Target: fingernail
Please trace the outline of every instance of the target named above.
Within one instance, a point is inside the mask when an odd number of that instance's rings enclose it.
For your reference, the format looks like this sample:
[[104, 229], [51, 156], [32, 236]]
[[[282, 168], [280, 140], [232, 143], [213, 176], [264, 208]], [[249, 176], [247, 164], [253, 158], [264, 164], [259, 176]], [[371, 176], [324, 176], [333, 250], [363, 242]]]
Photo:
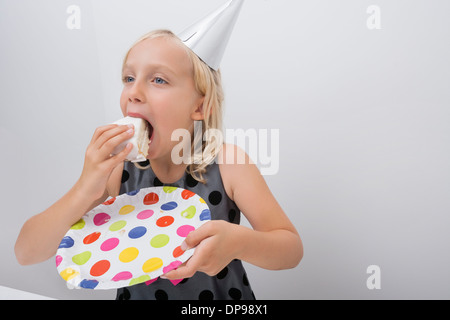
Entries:
[[133, 134], [134, 130], [135, 129], [130, 129], [126, 132], [129, 134]]
[[188, 247], [185, 241], [183, 241], [180, 247], [182, 251], [184, 251], [188, 250]]
[[168, 279], [165, 275], [161, 275], [160, 278], [168, 280], [166, 279]]

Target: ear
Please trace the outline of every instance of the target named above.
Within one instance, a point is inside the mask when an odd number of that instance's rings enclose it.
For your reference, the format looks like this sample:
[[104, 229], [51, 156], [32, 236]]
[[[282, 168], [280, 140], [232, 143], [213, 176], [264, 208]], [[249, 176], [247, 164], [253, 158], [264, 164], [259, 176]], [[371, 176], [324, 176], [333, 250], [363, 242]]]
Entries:
[[201, 97], [198, 102], [196, 107], [192, 113], [191, 114], [191, 119], [197, 121], [205, 120], [204, 119], [204, 114], [203, 107], [204, 97]]

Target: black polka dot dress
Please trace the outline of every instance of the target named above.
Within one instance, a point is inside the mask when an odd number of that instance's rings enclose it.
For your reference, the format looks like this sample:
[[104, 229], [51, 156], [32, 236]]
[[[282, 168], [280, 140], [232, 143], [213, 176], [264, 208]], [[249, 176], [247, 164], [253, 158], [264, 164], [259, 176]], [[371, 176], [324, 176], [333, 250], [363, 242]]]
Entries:
[[[199, 271], [191, 278], [185, 279], [175, 286], [168, 280], [159, 278], [149, 285], [142, 283], [134, 286], [118, 289], [116, 299], [121, 300], [254, 300], [255, 298], [247, 277], [245, 270], [240, 260], [234, 260], [217, 275], [212, 277]], [[228, 197], [224, 189], [218, 165], [214, 163], [209, 166], [205, 176], [206, 184], [199, 183], [190, 175], [186, 173], [180, 180], [172, 184], [163, 184], [155, 175], [148, 162], [137, 164], [126, 162], [124, 168], [120, 193], [121, 194], [149, 187], [172, 186], [187, 189], [197, 194], [205, 200], [210, 208], [212, 220], [224, 220], [236, 224], [240, 224], [240, 211], [236, 204]]]

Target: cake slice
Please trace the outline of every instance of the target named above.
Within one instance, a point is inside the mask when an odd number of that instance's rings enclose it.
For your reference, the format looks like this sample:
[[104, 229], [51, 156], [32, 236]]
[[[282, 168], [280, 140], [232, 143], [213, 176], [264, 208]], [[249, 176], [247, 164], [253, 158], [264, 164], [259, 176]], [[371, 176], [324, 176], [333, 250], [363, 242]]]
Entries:
[[114, 149], [112, 155], [120, 153], [125, 148], [128, 143], [133, 143], [133, 148], [127, 157], [125, 161], [138, 162], [142, 162], [147, 160], [148, 150], [150, 141], [149, 138], [149, 129], [148, 122], [143, 119], [130, 117], [126, 117], [113, 123], [115, 124], [122, 125], [134, 124], [135, 133], [134, 136], [130, 139], [122, 143]]

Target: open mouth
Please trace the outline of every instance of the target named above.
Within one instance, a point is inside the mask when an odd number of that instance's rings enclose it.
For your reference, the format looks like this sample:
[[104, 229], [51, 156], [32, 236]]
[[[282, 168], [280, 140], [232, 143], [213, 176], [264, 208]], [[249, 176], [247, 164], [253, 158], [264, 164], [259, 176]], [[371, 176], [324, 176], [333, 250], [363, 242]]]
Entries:
[[145, 120], [146, 126], [147, 126], [148, 138], [151, 144], [152, 141], [153, 135], [154, 130], [153, 127], [149, 121]]
[[145, 128], [141, 128], [143, 129], [140, 134], [141, 138], [142, 139], [144, 135], [146, 140], [147, 138], [149, 141], [145, 143], [143, 139], [143, 143], [146, 144], [146, 145], [151, 143], [153, 139], [154, 131], [153, 125], [146, 119], [146, 117], [138, 113], [134, 113], [130, 112], [128, 114], [129, 117], [142, 119], [145, 125]]

